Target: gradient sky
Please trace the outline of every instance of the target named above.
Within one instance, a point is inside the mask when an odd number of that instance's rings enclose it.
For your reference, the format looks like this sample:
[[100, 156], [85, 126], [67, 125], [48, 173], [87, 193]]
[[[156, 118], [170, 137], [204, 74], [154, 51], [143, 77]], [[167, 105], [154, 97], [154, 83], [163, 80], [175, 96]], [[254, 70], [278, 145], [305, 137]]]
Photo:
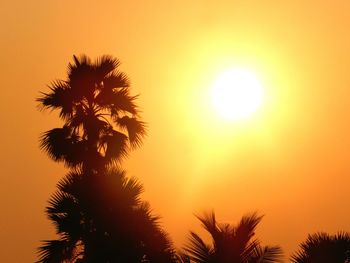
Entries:
[[[121, 69], [131, 78], [133, 94], [141, 94], [137, 103], [143, 111], [142, 117], [148, 123], [149, 131], [142, 148], [133, 152], [124, 164], [130, 175], [138, 177], [145, 186], [144, 198], [150, 202], [155, 212], [162, 216], [163, 225], [171, 235], [177, 247], [183, 246], [189, 229], [199, 229], [199, 224], [192, 214], [214, 209], [220, 221], [235, 222], [246, 212], [257, 211], [266, 215], [257, 232], [264, 244], [280, 244], [288, 256], [308, 234], [317, 231], [335, 232], [339, 230], [350, 230], [349, 178], [350, 170], [350, 17], [350, 2], [337, 0], [255, 1], [246, 0], [136, 1], [58, 1], [14, 1], [1, 1], [0, 18], [0, 43], [1, 117], [0, 238], [1, 257], [3, 262], [33, 262], [36, 258], [35, 252], [40, 240], [54, 238], [53, 228], [44, 213], [44, 208], [58, 181], [66, 172], [62, 164], [53, 163], [38, 147], [38, 138], [41, 132], [62, 125], [55, 113], [37, 111], [35, 99], [56, 78], [65, 79], [67, 66], [74, 54], [86, 54], [93, 58], [105, 54], [116, 56], [122, 61]], [[216, 76], [230, 67], [245, 67], [256, 73], [265, 90], [265, 101], [260, 110], [252, 117], [240, 122], [227, 122], [217, 115], [210, 104], [207, 94]]]

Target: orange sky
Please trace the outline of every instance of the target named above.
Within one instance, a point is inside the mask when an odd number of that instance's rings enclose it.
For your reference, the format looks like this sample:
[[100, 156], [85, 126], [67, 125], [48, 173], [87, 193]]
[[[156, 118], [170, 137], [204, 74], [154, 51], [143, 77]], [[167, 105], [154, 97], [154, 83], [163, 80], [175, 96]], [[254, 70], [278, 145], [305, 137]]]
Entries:
[[[103, 54], [110, 54], [122, 60], [122, 69], [131, 78], [133, 94], [140, 94], [138, 104], [143, 111], [143, 119], [149, 123], [149, 133], [141, 149], [135, 151], [125, 163], [129, 175], [137, 176], [144, 184], [146, 191], [143, 198], [149, 200], [178, 247], [182, 246], [189, 229], [199, 229], [193, 213], [215, 208], [219, 220], [236, 222], [244, 213], [256, 210], [266, 215], [257, 232], [264, 244], [280, 244], [288, 256], [309, 233], [322, 230], [332, 233], [338, 230], [350, 230], [350, 207], [349, 203], [350, 165], [350, 34], [350, 1], [286, 1], [212, 0], [171, 1], [101, 1], [100, 5], [93, 1], [13, 1], [1, 4], [0, 15], [1, 58], [0, 63], [2, 94], [0, 107], [2, 128], [0, 132], [2, 140], [0, 190], [0, 245], [2, 262], [31, 262], [35, 260], [35, 250], [40, 240], [54, 238], [52, 225], [44, 216], [44, 208], [58, 181], [65, 172], [63, 165], [54, 163], [38, 147], [39, 133], [60, 125], [56, 114], [40, 113], [36, 108], [35, 98], [54, 78], [66, 78], [66, 66], [74, 54], [85, 53], [93, 58]], [[266, 98], [261, 110], [245, 121], [229, 123], [220, 119], [215, 113], [206, 97], [211, 84], [218, 73], [232, 66], [249, 68], [257, 74], [265, 90]]]

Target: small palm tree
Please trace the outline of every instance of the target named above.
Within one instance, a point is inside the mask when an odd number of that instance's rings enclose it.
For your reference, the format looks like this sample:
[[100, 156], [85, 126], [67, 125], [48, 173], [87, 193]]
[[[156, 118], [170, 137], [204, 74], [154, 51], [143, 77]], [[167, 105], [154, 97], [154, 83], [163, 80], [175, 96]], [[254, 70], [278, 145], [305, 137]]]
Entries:
[[72, 172], [59, 182], [57, 191], [51, 198], [46, 211], [48, 216], [55, 226], [59, 239], [55, 240], [44, 241], [43, 246], [39, 248], [40, 259], [38, 262], [46, 263], [51, 262], [97, 262], [101, 263], [114, 262], [175, 262], [172, 245], [168, 237], [159, 226], [158, 217], [152, 215], [148, 204], [140, 200], [140, 195], [143, 190], [142, 185], [135, 179], [126, 179], [124, 172], [112, 169], [104, 174], [85, 176], [78, 172]]
[[300, 244], [300, 249], [295, 253], [291, 256], [291, 261], [295, 263], [327, 263], [331, 262], [334, 263], [345, 263], [348, 259], [350, 248], [350, 234], [346, 232], [340, 232], [334, 235], [331, 235], [327, 233], [321, 232], [320, 233], [310, 234], [305, 241]]
[[190, 232], [189, 244], [184, 249], [183, 262], [186, 262], [186, 255], [187, 257], [187, 263], [191, 261], [201, 263], [255, 263], [259, 262], [264, 263], [281, 262], [283, 256], [281, 248], [277, 246], [268, 246], [262, 247], [259, 242], [254, 236], [256, 227], [262, 218], [255, 213], [244, 216], [236, 226], [228, 224], [219, 224], [216, 220], [214, 212], [212, 212], [203, 216], [197, 216], [205, 230], [209, 233], [212, 239], [212, 244], [206, 244], [202, 238], [194, 232]]
[[129, 81], [125, 74], [118, 70], [120, 63], [117, 59], [110, 56], [103, 56], [92, 62], [87, 56], [83, 55], [79, 58], [74, 55], [74, 63], [68, 65], [68, 80], [55, 80], [50, 87], [50, 92], [44, 93], [37, 99], [42, 109], [59, 110], [59, 116], [64, 122], [63, 127], [50, 130], [44, 133], [41, 138], [41, 148], [45, 150], [54, 161], [63, 161], [68, 167], [82, 167], [90, 172], [117, 162], [128, 153], [128, 150], [139, 146], [142, 138], [145, 134], [145, 124], [138, 119], [138, 111], [134, 102], [137, 96], [131, 96], [129, 90]]

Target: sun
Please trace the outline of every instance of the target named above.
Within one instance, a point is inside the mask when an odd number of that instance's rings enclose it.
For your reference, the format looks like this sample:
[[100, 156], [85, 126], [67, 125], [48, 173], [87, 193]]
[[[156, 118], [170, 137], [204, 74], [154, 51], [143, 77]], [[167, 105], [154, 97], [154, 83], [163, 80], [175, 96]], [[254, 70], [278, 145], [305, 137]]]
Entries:
[[246, 118], [252, 115], [261, 106], [263, 98], [263, 93], [262, 86], [253, 72], [243, 69], [238, 69], [230, 69], [222, 73], [215, 81], [212, 88], [211, 93], [212, 102], [217, 112], [226, 119], [233, 120], [237, 120]]

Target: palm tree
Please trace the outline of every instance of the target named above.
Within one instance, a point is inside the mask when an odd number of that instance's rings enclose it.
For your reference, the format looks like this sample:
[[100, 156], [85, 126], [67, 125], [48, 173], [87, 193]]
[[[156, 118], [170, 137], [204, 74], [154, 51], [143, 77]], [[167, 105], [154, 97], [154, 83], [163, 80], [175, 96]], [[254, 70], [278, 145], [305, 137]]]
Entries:
[[135, 178], [127, 179], [124, 172], [115, 169], [111, 169], [104, 174], [85, 176], [79, 172], [71, 172], [58, 183], [58, 190], [51, 198], [46, 211], [48, 216], [54, 223], [59, 239], [46, 241], [39, 250], [40, 256], [39, 262], [97, 262], [101, 263], [114, 262], [175, 262], [175, 256], [171, 242], [159, 225], [158, 217], [152, 215], [149, 205], [139, 198], [143, 190], [142, 186]]
[[49, 93], [43, 93], [37, 100], [40, 104], [41, 109], [59, 110], [59, 116], [64, 122], [63, 127], [50, 130], [44, 133], [41, 138], [41, 146], [54, 161], [62, 161], [69, 167], [80, 167], [89, 172], [96, 171], [109, 165], [118, 163], [122, 157], [126, 156], [129, 150], [139, 146], [145, 133], [145, 124], [138, 119], [138, 110], [134, 102], [137, 96], [131, 96], [129, 90], [129, 81], [125, 74], [118, 70], [120, 63], [117, 59], [110, 56], [103, 56], [92, 62], [87, 56], [83, 55], [79, 59], [74, 55], [74, 63], [68, 65], [68, 80], [55, 80], [51, 85]]
[[262, 247], [259, 241], [254, 237], [255, 233], [254, 232], [256, 227], [263, 217], [255, 213], [243, 216], [238, 225], [220, 224], [216, 221], [215, 213], [211, 212], [202, 216], [197, 216], [205, 230], [209, 233], [212, 239], [212, 244], [207, 244], [199, 235], [194, 232], [190, 232], [189, 242], [184, 249], [184, 256], [182, 256], [183, 262], [186, 262], [186, 255], [187, 257], [187, 263], [191, 261], [201, 263], [255, 263], [259, 262], [264, 263], [281, 262], [283, 256], [281, 248], [277, 246], [268, 246]]
[[344, 263], [348, 260], [349, 262], [350, 242], [350, 233], [344, 232], [340, 232], [334, 235], [331, 235], [327, 233], [321, 232], [308, 235], [307, 239], [303, 242], [300, 245], [299, 251], [293, 254], [290, 260], [295, 263], [326, 263], [330, 262], [335, 263]]
[[53, 82], [48, 93], [44, 93], [37, 99], [42, 109], [59, 110], [59, 116], [64, 122], [63, 127], [50, 130], [44, 133], [41, 138], [41, 147], [55, 161], [62, 162], [72, 170], [58, 185], [58, 191], [52, 196], [46, 211], [49, 218], [55, 225], [59, 239], [45, 241], [39, 249], [40, 263], [62, 262], [104, 263], [111, 262], [173, 262], [174, 256], [171, 242], [159, 225], [158, 218], [152, 215], [149, 205], [140, 200], [141, 185], [136, 179], [127, 179], [124, 173], [117, 169], [121, 159], [132, 149], [139, 146], [145, 134], [145, 124], [138, 119], [138, 110], [134, 102], [137, 97], [129, 95], [129, 82], [124, 73], [118, 71], [119, 61], [109, 56], [104, 56], [93, 62], [85, 55], [78, 58], [74, 55], [74, 63], [68, 65], [68, 79]]

